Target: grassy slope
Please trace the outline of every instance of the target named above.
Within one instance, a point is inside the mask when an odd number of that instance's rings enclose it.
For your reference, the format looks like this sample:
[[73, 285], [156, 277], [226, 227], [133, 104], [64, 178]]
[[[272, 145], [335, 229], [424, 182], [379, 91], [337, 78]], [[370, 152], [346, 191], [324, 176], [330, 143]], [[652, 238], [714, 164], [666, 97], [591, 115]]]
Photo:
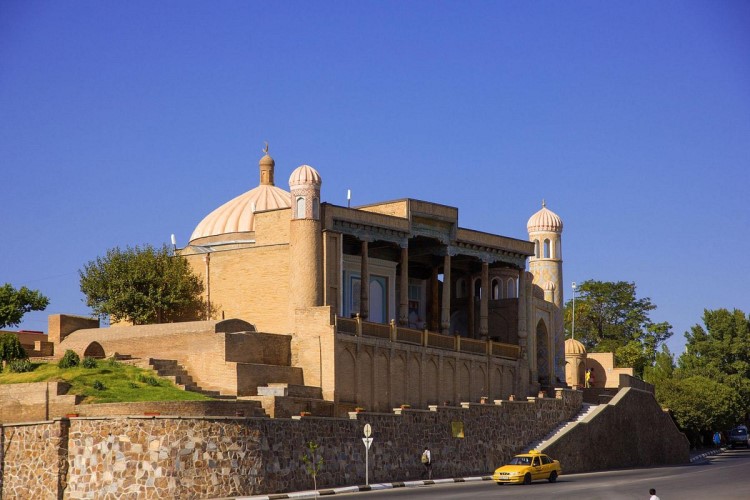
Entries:
[[[149, 401], [206, 400], [211, 399], [195, 392], [181, 390], [168, 380], [154, 376], [154, 372], [123, 364], [100, 360], [95, 368], [86, 369], [80, 366], [61, 370], [56, 363], [33, 363], [35, 370], [25, 373], [10, 373], [7, 369], [0, 374], [0, 384], [22, 383], [52, 381], [64, 381], [72, 385], [67, 394], [85, 395], [83, 403], [99, 403]], [[94, 389], [95, 380], [101, 382], [105, 389]]]

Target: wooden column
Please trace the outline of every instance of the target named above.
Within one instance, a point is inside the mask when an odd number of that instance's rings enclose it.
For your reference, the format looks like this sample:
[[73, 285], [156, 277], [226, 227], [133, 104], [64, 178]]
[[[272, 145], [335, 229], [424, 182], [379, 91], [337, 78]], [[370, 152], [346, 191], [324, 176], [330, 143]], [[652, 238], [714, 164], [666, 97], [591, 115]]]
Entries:
[[479, 334], [481, 339], [486, 339], [488, 336], [488, 302], [489, 292], [488, 285], [489, 279], [488, 266], [488, 262], [484, 261], [482, 262], [481, 283], [481, 291], [480, 314]]
[[451, 256], [447, 252], [444, 258], [444, 265], [443, 274], [444, 276], [442, 292], [441, 323], [441, 332], [446, 335], [450, 334], [450, 318], [451, 296]]
[[360, 316], [363, 320], [367, 320], [369, 316], [369, 268], [368, 263], [369, 259], [368, 254], [368, 241], [364, 240], [361, 243], [361, 266], [360, 297]]
[[409, 279], [408, 266], [408, 246], [406, 246], [401, 248], [400, 273], [400, 290], [399, 313], [399, 324], [402, 326], [408, 326], [408, 317], [409, 313], [408, 304]]

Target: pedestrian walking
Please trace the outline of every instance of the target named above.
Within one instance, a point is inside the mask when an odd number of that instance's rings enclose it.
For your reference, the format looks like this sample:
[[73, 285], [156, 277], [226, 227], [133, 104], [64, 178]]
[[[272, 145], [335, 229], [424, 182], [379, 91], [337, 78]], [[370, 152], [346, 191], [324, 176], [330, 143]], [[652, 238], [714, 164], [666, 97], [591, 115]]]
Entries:
[[649, 500], [660, 500], [660, 499], [656, 494], [656, 490], [653, 488], [652, 487], [649, 491], [650, 496]]
[[713, 438], [713, 442], [716, 447], [719, 447], [721, 443], [721, 436], [719, 432], [717, 430], [714, 434]]
[[590, 368], [586, 370], [585, 375], [585, 388], [590, 388], [590, 381], [592, 373], [592, 369]]
[[426, 475], [428, 479], [432, 479], [432, 466], [431, 453], [428, 447], [425, 447], [423, 452], [421, 456], [421, 461], [424, 466], [424, 470], [422, 474], [423, 479]]

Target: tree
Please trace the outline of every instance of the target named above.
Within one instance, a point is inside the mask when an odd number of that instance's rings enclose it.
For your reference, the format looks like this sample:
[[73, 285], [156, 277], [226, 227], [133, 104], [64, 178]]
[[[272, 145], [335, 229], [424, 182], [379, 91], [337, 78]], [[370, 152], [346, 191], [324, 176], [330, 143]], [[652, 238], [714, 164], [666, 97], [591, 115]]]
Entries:
[[28, 359], [28, 356], [26, 352], [23, 348], [19, 339], [15, 334], [7, 332], [0, 334], [0, 361], [7, 363], [16, 360]]
[[[650, 365], [655, 359], [657, 349], [672, 335], [671, 326], [668, 322], [653, 323], [648, 314], [657, 308], [648, 297], [636, 299], [636, 284], [631, 282], [605, 282], [588, 280], [578, 285], [578, 295], [575, 301], [575, 336], [590, 352], [614, 352], [616, 363], [620, 366], [632, 366], [637, 376], [641, 376], [645, 367]], [[573, 300], [565, 304], [565, 319], [567, 325], [572, 325]], [[573, 332], [569, 330], [568, 337]]]
[[180, 256], [171, 256], [166, 244], [160, 249], [147, 245], [143, 247], [128, 248], [124, 251], [117, 248], [108, 250], [106, 255], [88, 263], [80, 272], [80, 288], [86, 297], [86, 304], [100, 317], [109, 317], [112, 322], [128, 321], [135, 325], [169, 322], [186, 317], [202, 317], [205, 309], [202, 297], [203, 287], [201, 279], [195, 275], [186, 259]]
[[317, 491], [317, 476], [322, 469], [324, 464], [324, 460], [321, 451], [319, 450], [320, 445], [313, 441], [306, 442], [306, 450], [300, 457], [305, 466], [306, 472], [312, 477], [314, 485], [314, 490]]
[[682, 379], [676, 378], [666, 380], [656, 386], [656, 397], [662, 406], [668, 408], [678, 425], [687, 435], [693, 445], [700, 444], [700, 435], [708, 435], [717, 430], [729, 429], [737, 423], [742, 411], [742, 402], [739, 394], [729, 386], [710, 378], [702, 376], [695, 376]]
[[38, 291], [29, 289], [24, 286], [17, 290], [10, 283], [5, 283], [0, 289], [0, 328], [11, 326], [18, 326], [25, 314], [31, 311], [43, 311], [49, 304], [49, 299]]
[[657, 386], [665, 381], [672, 379], [675, 371], [675, 365], [673, 356], [666, 344], [662, 345], [661, 352], [656, 353], [655, 357], [655, 361], [653, 365], [649, 365], [644, 368], [644, 375], [643, 380], [656, 386]]
[[[704, 310], [703, 321], [705, 328], [699, 324], [694, 326], [685, 335], [686, 341], [686, 352], [679, 357], [679, 370], [682, 377], [702, 376], [721, 382], [739, 394], [743, 403], [743, 413], [750, 412], [750, 318], [741, 310], [716, 309], [718, 310]], [[738, 422], [745, 415], [737, 415]]]

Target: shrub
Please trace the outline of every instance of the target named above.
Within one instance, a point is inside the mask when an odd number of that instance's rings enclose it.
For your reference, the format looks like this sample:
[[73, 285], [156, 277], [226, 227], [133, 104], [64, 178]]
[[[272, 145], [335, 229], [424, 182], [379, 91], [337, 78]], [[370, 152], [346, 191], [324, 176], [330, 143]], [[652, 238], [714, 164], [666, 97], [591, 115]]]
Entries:
[[121, 364], [114, 355], [111, 357], [107, 359], [107, 364], [111, 367], [116, 367], [121, 365]]
[[74, 351], [70, 350], [66, 350], [65, 354], [58, 364], [59, 367], [64, 369], [78, 366], [80, 363], [80, 357]]
[[28, 359], [28, 356], [22, 346], [17, 336], [11, 333], [2, 333], [0, 336], [0, 361], [4, 361], [9, 362], [16, 359]]
[[81, 366], [88, 369], [96, 368], [97, 366], [97, 361], [95, 358], [89, 357], [84, 357], [83, 361], [81, 362]]
[[95, 380], [93, 384], [93, 388], [97, 390], [105, 390], [106, 388], [106, 387], [101, 381], [97, 380]]
[[21, 373], [33, 371], [34, 367], [31, 362], [27, 359], [15, 359], [9, 362], [9, 368], [10, 372]]
[[129, 384], [128, 384], [131, 389], [139, 389], [140, 387], [136, 382], [130, 381]]
[[143, 374], [139, 374], [137, 378], [139, 382], [145, 383], [151, 386], [160, 386], [159, 382], [155, 377], [151, 376], [147, 376]]

